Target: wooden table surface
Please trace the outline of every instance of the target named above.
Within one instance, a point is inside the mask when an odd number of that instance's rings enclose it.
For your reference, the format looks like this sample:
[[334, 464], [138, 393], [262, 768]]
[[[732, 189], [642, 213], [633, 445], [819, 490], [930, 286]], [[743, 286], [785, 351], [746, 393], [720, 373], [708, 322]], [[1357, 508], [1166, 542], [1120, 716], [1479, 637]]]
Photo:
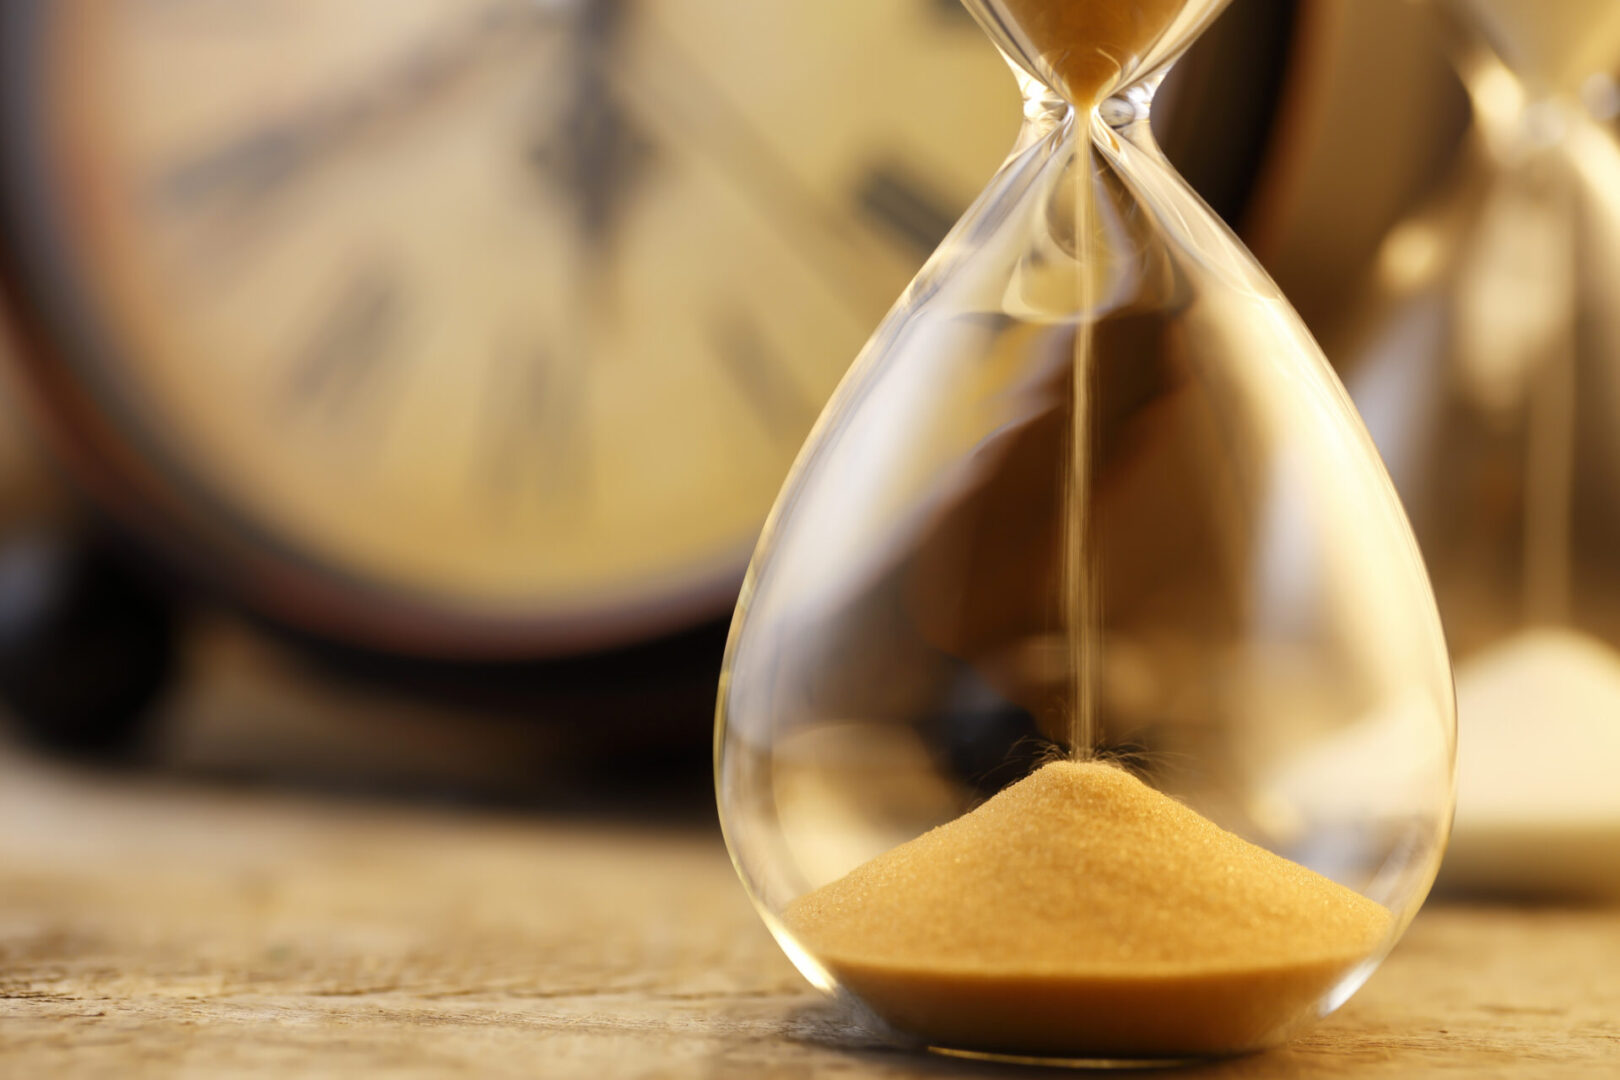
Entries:
[[[509, 814], [225, 790], [170, 780], [91, 775], [7, 753], [0, 765], [0, 1077], [125, 1076], [640, 1077], [1040, 1077], [1048, 1071], [971, 1064], [889, 1048], [816, 997], [787, 964], [744, 900], [714, 829], [702, 823], [653, 825], [558, 813]], [[1620, 910], [1437, 905], [1426, 910], [1392, 958], [1349, 1005], [1286, 1049], [1168, 1074], [1226, 1080], [1285, 1078], [1620, 1077]]]

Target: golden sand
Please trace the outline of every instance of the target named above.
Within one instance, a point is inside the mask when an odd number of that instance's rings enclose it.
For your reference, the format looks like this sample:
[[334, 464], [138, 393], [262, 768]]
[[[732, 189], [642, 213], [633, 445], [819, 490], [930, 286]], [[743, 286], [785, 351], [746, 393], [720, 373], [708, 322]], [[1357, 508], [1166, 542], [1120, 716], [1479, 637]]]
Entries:
[[852, 993], [893, 1026], [940, 1046], [1017, 1054], [1080, 1057], [1177, 1057], [1234, 1052], [1271, 1042], [1312, 1011], [1337, 980], [1381, 947], [1392, 928], [1388, 910], [1325, 877], [1249, 843], [1113, 766], [1062, 762], [1047, 765], [968, 814], [888, 852], [791, 904], [784, 913], [784, 924]]
[[1024, 37], [1056, 75], [1070, 100], [1088, 106], [1119, 89], [1120, 72], [1130, 70], [1187, 6], [1190, 0], [992, 0], [991, 7]]

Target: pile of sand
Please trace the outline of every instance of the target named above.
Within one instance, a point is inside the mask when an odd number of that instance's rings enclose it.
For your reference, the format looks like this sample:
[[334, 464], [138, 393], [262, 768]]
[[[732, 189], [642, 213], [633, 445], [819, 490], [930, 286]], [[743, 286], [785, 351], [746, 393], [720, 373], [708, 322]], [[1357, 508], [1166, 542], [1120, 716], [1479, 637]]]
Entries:
[[1233, 1052], [1273, 1041], [1314, 1011], [1333, 984], [1384, 946], [1393, 924], [1387, 909], [1326, 878], [1243, 840], [1111, 765], [1060, 762], [1046, 766], [970, 813], [884, 854], [795, 902], [783, 913], [785, 926], [857, 997], [890, 1024], [939, 1046], [1020, 1054], [1080, 1057], [1175, 1057]]

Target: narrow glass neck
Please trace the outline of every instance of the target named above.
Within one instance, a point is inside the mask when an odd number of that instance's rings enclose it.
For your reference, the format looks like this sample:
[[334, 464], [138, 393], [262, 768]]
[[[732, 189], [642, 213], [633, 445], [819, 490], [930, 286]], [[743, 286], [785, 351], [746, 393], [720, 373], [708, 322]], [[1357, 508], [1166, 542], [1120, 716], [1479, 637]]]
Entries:
[[1620, 4], [1612, 0], [1443, 0], [1440, 6], [1460, 33], [1474, 46], [1491, 52], [1526, 89], [1527, 96], [1533, 103], [1552, 98], [1577, 100], [1590, 79], [1620, 70]]
[[1535, 92], [1495, 56], [1480, 48], [1458, 59], [1457, 68], [1469, 98], [1477, 131], [1492, 157], [1505, 164], [1526, 160], [1565, 143], [1571, 130], [1579, 124], [1611, 124], [1620, 113], [1620, 88], [1609, 76], [1593, 75], [1576, 95], [1557, 92]]
[[1445, 34], [1454, 65], [1468, 95], [1479, 134], [1492, 156], [1505, 163], [1522, 160], [1562, 143], [1572, 125], [1591, 122], [1610, 123], [1620, 113], [1620, 88], [1610, 74], [1599, 69], [1585, 73], [1569, 68], [1560, 79], [1551, 79], [1540, 68], [1522, 72], [1510, 63], [1492, 37], [1469, 14], [1465, 4], [1446, 8]]
[[1067, 116], [1074, 106], [1058, 92], [1027, 71], [1015, 61], [1008, 57], [1009, 65], [1017, 81], [1023, 101], [1024, 118], [1026, 125], [1047, 126]]
[[1090, 108], [1111, 97], [1122, 96], [1128, 87], [1148, 84], [1172, 64], [1225, 6], [1227, 0], [965, 0], [968, 8], [1011, 63], [1056, 90], [1079, 108]]
[[[1149, 121], [1156, 93], [1167, 70], [1161, 69], [1148, 77], [1129, 86], [1094, 106], [1094, 111], [1108, 126], [1118, 130]], [[1023, 99], [1024, 123], [1043, 129], [1065, 119], [1080, 108], [1014, 62], [1010, 64], [1017, 79]]]

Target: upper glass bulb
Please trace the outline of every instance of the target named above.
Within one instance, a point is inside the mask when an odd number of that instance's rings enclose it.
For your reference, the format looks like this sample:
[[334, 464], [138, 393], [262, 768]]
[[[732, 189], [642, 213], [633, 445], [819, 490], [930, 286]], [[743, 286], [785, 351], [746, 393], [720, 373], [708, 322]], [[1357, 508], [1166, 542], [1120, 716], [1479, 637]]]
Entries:
[[1195, 0], [976, 0], [968, 5], [1012, 63], [1026, 92], [1025, 126], [1010, 158], [870, 340], [803, 449], [758, 546], [733, 627], [718, 707], [716, 779], [722, 822], [737, 867], [772, 931], [812, 983], [847, 996], [903, 1035], [942, 1049], [1075, 1059], [1174, 1058], [1235, 1052], [1271, 1043], [1342, 1002], [1391, 946], [1424, 897], [1443, 848], [1451, 804], [1453, 709], [1448, 666], [1430, 590], [1401, 509], [1367, 435], [1304, 326], [1241, 245], [1171, 170], [1150, 136], [1147, 109], [1162, 73], [1223, 5]]

